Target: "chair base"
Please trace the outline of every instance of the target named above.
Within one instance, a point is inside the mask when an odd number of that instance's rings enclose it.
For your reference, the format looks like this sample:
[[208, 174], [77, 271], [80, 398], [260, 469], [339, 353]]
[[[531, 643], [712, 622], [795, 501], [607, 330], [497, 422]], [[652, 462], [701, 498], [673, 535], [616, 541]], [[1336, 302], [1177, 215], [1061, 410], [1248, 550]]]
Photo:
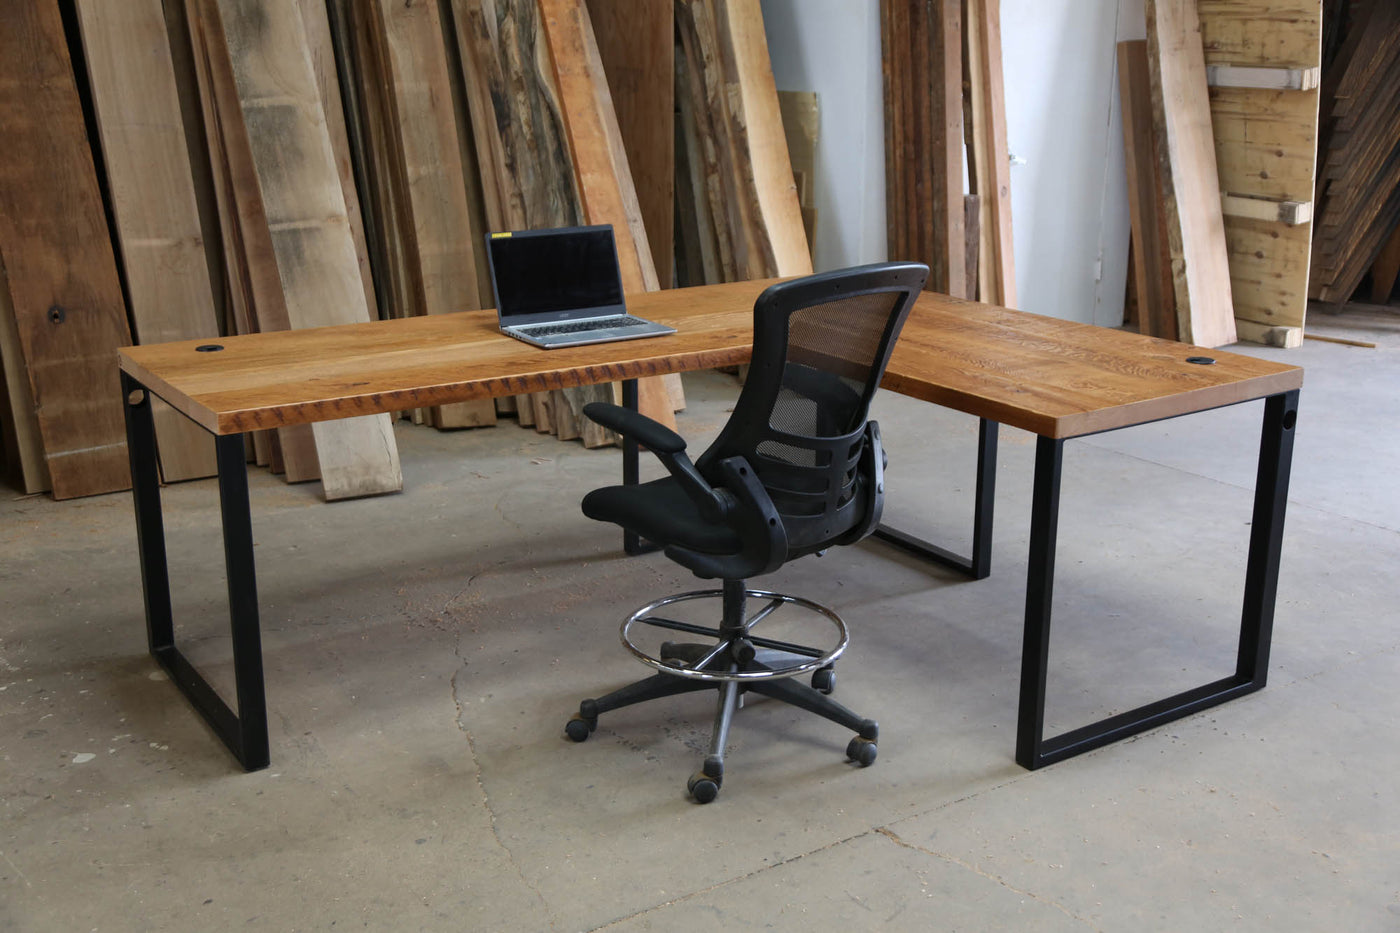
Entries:
[[[594, 731], [600, 714], [650, 700], [713, 688], [719, 693], [710, 745], [702, 767], [687, 781], [687, 790], [698, 803], [715, 800], [723, 780], [728, 733], [743, 693], [750, 692], [774, 698], [837, 723], [857, 733], [847, 746], [847, 758], [863, 767], [873, 763], [877, 755], [878, 725], [827, 696], [835, 686], [832, 663], [847, 644], [845, 626], [833, 612], [808, 601], [769, 592], [744, 590], [743, 581], [725, 581], [723, 590], [686, 594], [653, 603], [633, 614], [623, 628], [623, 643], [638, 657], [659, 669], [657, 673], [598, 698], [582, 700], [579, 711], [566, 725], [566, 734], [577, 743], [585, 740]], [[643, 618], [649, 611], [682, 599], [721, 596], [724, 601], [724, 620], [718, 630], [660, 619], [661, 626], [713, 636], [713, 643], [664, 643], [658, 658], [641, 651], [626, 636], [634, 621], [657, 623], [655, 617]], [[833, 652], [756, 637], [749, 631], [782, 604], [798, 603], [835, 621], [841, 638]], [[770, 599], [768, 606], [750, 617], [744, 612], [745, 597], [752, 595]], [[794, 682], [794, 677], [811, 672], [812, 685]]]

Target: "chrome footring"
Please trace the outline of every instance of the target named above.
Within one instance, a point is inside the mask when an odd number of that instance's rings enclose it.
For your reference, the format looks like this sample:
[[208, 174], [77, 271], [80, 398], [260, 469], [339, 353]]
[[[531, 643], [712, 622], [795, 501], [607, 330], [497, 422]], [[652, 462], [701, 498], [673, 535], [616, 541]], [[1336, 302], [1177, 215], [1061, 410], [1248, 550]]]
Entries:
[[755, 626], [782, 605], [793, 605], [825, 617], [836, 629], [838, 640], [834, 648], [819, 656], [779, 667], [759, 670], [723, 670], [707, 669], [708, 662], [721, 656], [729, 643], [729, 639], [717, 638], [714, 651], [708, 653], [704, 665], [688, 666], [678, 660], [664, 660], [650, 655], [631, 641], [630, 632], [635, 623], [646, 624], [650, 615], [667, 606], [690, 600], [723, 597], [723, 590], [713, 589], [682, 593], [658, 600], [641, 607], [625, 620], [620, 629], [621, 643], [634, 657], [659, 671], [684, 678], [706, 681], [754, 681], [787, 678], [809, 673], [829, 665], [839, 658], [848, 645], [849, 635], [844, 621], [831, 609], [806, 599], [768, 591], [746, 590], [746, 598], [768, 600], [770, 605], [747, 620], [744, 637], [751, 637], [761, 642], [767, 640], [749, 633], [750, 626]]

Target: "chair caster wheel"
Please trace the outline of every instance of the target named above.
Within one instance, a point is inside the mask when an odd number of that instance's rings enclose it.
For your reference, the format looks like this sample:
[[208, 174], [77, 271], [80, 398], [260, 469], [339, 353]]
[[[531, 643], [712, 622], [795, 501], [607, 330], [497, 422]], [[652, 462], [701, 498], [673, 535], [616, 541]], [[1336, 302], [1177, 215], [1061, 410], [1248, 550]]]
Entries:
[[857, 763], [862, 767], [867, 767], [875, 762], [878, 752], [877, 744], [873, 741], [857, 736], [851, 740], [846, 749], [847, 758]]
[[566, 723], [565, 730], [567, 736], [576, 743], [585, 741], [596, 727], [596, 719], [590, 720], [577, 714]]
[[704, 804], [711, 802], [716, 799], [720, 788], [720, 781], [707, 775], [703, 771], [694, 773], [687, 781], [687, 787], [688, 791], [697, 803]]
[[824, 695], [829, 695], [834, 691], [836, 680], [834, 668], [826, 667], [814, 671], [811, 678], [811, 687]]

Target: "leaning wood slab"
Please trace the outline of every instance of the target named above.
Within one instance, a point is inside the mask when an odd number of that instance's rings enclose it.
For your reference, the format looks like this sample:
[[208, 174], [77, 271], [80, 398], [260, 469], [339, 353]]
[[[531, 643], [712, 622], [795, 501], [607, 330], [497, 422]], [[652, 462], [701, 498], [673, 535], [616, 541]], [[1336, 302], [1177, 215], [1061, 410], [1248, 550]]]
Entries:
[[25, 363], [34, 414], [42, 440], [54, 498], [63, 499], [127, 489], [130, 482], [119, 381], [113, 363], [115, 349], [130, 343], [122, 292], [57, 0], [5, 3], [0, 10], [0, 124], [5, 130], [5, 153], [0, 159], [0, 263], [5, 267], [20, 352]]

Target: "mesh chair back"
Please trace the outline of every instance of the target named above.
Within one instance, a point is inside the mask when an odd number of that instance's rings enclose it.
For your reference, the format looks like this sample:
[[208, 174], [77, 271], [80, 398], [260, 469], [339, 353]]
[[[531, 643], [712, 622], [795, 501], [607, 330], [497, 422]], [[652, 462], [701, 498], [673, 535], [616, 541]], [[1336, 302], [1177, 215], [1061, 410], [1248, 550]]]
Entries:
[[730, 420], [712, 446], [696, 462], [701, 472], [714, 482], [711, 467], [726, 457], [742, 455], [749, 461], [783, 519], [791, 557], [841, 542], [842, 536], [861, 524], [873, 495], [866, 487], [874, 471], [862, 468], [862, 460], [870, 454], [866, 427], [869, 404], [883, 374], [896, 338], [927, 275], [927, 267], [914, 263], [883, 263], [803, 278], [770, 286], [755, 303], [754, 346], [749, 375]]

